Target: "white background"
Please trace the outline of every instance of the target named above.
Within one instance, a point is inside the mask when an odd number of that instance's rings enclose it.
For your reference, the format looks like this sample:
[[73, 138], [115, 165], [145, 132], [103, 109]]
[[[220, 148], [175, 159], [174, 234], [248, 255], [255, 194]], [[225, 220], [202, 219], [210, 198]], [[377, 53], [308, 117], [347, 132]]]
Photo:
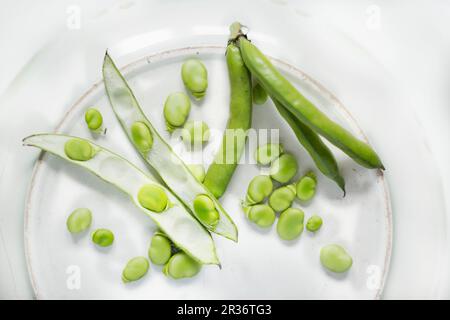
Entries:
[[[238, 6], [227, 0], [226, 9], [221, 1], [139, 1], [135, 0], [101, 1], [1, 0], [0, 23], [0, 298], [32, 298], [23, 249], [23, 215], [26, 192], [34, 159], [30, 154], [21, 151], [20, 139], [29, 132], [53, 130], [69, 105], [67, 101], [73, 102], [90, 84], [98, 80], [99, 58], [105, 47], [127, 36], [155, 30], [163, 30], [155, 35], [162, 42], [166, 41], [164, 31], [169, 24], [189, 28], [201, 23], [212, 28], [248, 16], [252, 26], [269, 29], [273, 18], [282, 23], [283, 13], [296, 12], [298, 19], [313, 19], [315, 23], [338, 31], [363, 52], [367, 52], [392, 78], [398, 90], [403, 91], [408, 100], [407, 112], [411, 113], [425, 136], [429, 154], [433, 157], [442, 179], [443, 187], [426, 191], [431, 194], [443, 192], [447, 208], [449, 208], [450, 158], [449, 146], [450, 94], [450, 1], [305, 1], [263, 0], [243, 13]], [[448, 221], [433, 219], [446, 213], [423, 210], [395, 211], [395, 193], [402, 190], [391, 190], [393, 194], [395, 230], [392, 266], [385, 293], [385, 298], [426, 298], [449, 297], [448, 276], [446, 272], [435, 272], [427, 259], [427, 253], [438, 250], [432, 239], [435, 228], [449, 228]], [[28, 68], [50, 47], [59, 44], [53, 40], [63, 37], [74, 40], [73, 46], [83, 46], [79, 39], [89, 41], [90, 37], [78, 37], [83, 31], [84, 26], [96, 26], [95, 30], [102, 33], [101, 41], [88, 44], [93, 48], [92, 57], [83, 52], [79, 57], [88, 61], [86, 70], [82, 70], [85, 80], [64, 90], [64, 82], [77, 72], [62, 61], [56, 61], [47, 69], [29, 73]], [[61, 78], [57, 82], [40, 84], [47, 93], [49, 84], [63, 91], [65, 104], [48, 96], [48, 105], [35, 106], [26, 91], [17, 91], [29, 82], [35, 84], [44, 73], [53, 73], [62, 68], [67, 69], [67, 79]], [[73, 9], [80, 8], [81, 29], [71, 29], [67, 19]], [[149, 22], [145, 30], [133, 23], [133, 17], [144, 16]], [[318, 71], [312, 66], [307, 72], [323, 82]], [[39, 108], [41, 112], [31, 118], [27, 110]], [[404, 183], [414, 184], [414, 172], [410, 172], [412, 179]], [[108, 28], [113, 21], [115, 26], [114, 33]], [[404, 195], [401, 201], [408, 201], [408, 195]], [[399, 154], [407, 162], [407, 155]], [[431, 198], [424, 194], [424, 202]], [[115, 22], [112, 17], [123, 17]], [[126, 24], [122, 31], [119, 24]]]

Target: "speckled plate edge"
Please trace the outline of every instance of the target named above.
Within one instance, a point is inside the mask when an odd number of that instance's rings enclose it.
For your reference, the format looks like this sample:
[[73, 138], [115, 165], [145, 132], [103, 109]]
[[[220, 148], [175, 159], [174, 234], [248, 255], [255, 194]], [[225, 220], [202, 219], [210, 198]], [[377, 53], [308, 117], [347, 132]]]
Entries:
[[[35, 188], [36, 178], [42, 166], [46, 153], [41, 152], [34, 167], [31, 178], [26, 198], [24, 217], [24, 237], [26, 261], [31, 284], [36, 298], [41, 299], [44, 297], [40, 291], [32, 265], [32, 259], [30, 253], [29, 223], [31, 207], [31, 202]], [[380, 299], [385, 285], [389, 269], [392, 250], [393, 229], [392, 210], [389, 189], [386, 180], [382, 171], [378, 169], [377, 173], [378, 183], [381, 183], [384, 193], [385, 212], [384, 213], [386, 232], [386, 244], [384, 262], [382, 269], [380, 284], [375, 293], [374, 299]], [[350, 113], [336, 97], [323, 86], [299, 69], [285, 62], [275, 58], [269, 58], [280, 68], [290, 72], [305, 80], [322, 94], [332, 101], [337, 110], [347, 121], [356, 135], [368, 143], [368, 140], [364, 133]], [[225, 46], [216, 46], [204, 45], [172, 49], [145, 56], [120, 68], [123, 73], [128, 73], [146, 64], [157, 62], [166, 59], [188, 54], [195, 54], [199, 52], [217, 54], [225, 51]], [[54, 132], [58, 133], [65, 122], [70, 116], [82, 103], [86, 98], [101, 88], [104, 80], [99, 80], [90, 88], [70, 107], [56, 127]]]

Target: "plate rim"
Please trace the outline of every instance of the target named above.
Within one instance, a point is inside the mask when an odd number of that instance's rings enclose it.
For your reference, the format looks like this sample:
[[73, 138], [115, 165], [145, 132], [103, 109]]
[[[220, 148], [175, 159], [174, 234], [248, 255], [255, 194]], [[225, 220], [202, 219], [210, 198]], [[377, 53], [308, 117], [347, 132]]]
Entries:
[[[43, 162], [47, 154], [45, 151], [41, 151], [33, 168], [25, 200], [24, 221], [24, 249], [28, 274], [35, 297], [39, 300], [44, 298], [37, 283], [37, 277], [32, 266], [29, 224], [32, 198], [34, 193], [37, 176], [42, 167]], [[386, 246], [382, 273], [380, 281], [374, 297], [375, 301], [381, 299], [385, 285], [389, 273], [393, 244], [393, 221], [391, 199], [388, 184], [382, 170], [376, 169], [376, 175], [380, 182], [383, 189], [384, 203], [384, 217], [387, 223], [385, 226], [386, 230]], [[299, 68], [279, 59], [267, 55], [268, 58], [284, 68], [300, 76], [305, 79], [323, 94], [325, 93], [329, 99], [333, 102], [333, 107], [338, 109], [348, 121], [352, 128], [363, 141], [369, 143], [368, 139], [356, 120], [349, 111], [332, 92], [327, 89], [320, 83]], [[126, 64], [118, 69], [124, 74], [132, 71], [140, 66], [143, 62], [150, 63], [162, 60], [169, 56], [169, 58], [175, 58], [179, 55], [184, 54], [195, 53], [206, 50], [209, 53], [218, 53], [220, 49], [225, 52], [226, 46], [216, 45], [198, 45], [196, 46], [188, 46], [160, 51], [145, 55]], [[58, 133], [71, 114], [77, 110], [86, 98], [103, 85], [103, 79], [98, 80], [74, 102], [64, 114], [61, 119], [57, 124], [53, 132]]]

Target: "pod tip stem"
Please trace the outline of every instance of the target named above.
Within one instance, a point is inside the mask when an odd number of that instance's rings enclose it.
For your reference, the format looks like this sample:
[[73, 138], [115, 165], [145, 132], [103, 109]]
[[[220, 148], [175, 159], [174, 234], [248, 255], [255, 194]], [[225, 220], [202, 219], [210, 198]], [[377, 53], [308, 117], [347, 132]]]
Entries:
[[230, 32], [229, 41], [232, 42], [233, 42], [240, 38], [238, 37], [244, 36], [245, 38], [248, 30], [249, 29], [240, 23], [241, 22], [236, 21], [231, 24], [229, 28]]

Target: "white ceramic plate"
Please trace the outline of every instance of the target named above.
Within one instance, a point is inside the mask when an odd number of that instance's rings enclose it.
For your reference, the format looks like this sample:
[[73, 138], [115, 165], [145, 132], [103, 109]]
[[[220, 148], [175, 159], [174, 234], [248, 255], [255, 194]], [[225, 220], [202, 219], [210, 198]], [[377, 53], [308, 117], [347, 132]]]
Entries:
[[[215, 236], [217, 249], [223, 268], [206, 266], [196, 278], [177, 281], [166, 278], [159, 267], [152, 265], [152, 270], [143, 280], [132, 284], [122, 284], [120, 277], [123, 266], [132, 257], [146, 254], [154, 226], [150, 220], [131, 204], [127, 197], [94, 176], [45, 153], [35, 167], [29, 194], [25, 219], [25, 236], [28, 264], [33, 287], [38, 298], [88, 299], [97, 298], [180, 299], [257, 299], [349, 298], [358, 299], [379, 298], [388, 269], [391, 250], [392, 228], [390, 202], [385, 181], [380, 171], [362, 169], [340, 152], [336, 152], [347, 186], [347, 195], [344, 199], [336, 186], [319, 174], [318, 192], [311, 204], [303, 207], [307, 218], [316, 212], [324, 218], [323, 228], [315, 235], [305, 231], [297, 242], [287, 243], [277, 237], [275, 225], [268, 231], [258, 230], [245, 219], [239, 205], [250, 179], [262, 170], [253, 164], [243, 164], [239, 166], [225, 196], [220, 200], [239, 228], [238, 244]], [[209, 73], [209, 86], [205, 101], [193, 104], [190, 119], [202, 119], [219, 132], [225, 128], [228, 112], [229, 88], [223, 47], [205, 46], [172, 50], [146, 57], [125, 67], [124, 72], [144, 111], [163, 135], [168, 139], [162, 114], [162, 106], [166, 96], [171, 92], [184, 90], [180, 76], [181, 63], [187, 57], [197, 55], [205, 62]], [[57, 128], [58, 132], [90, 138], [128, 158], [144, 169], [144, 164], [130, 145], [113, 114], [106, 97], [102, 83], [97, 83], [70, 109]], [[332, 95], [302, 72], [276, 59], [276, 64], [317, 106], [363, 139], [363, 135], [352, 117]], [[254, 106], [253, 127], [279, 129], [279, 136], [286, 150], [295, 154], [300, 164], [299, 176], [315, 166], [269, 101], [265, 106]], [[117, 240], [111, 248], [100, 250], [93, 245], [88, 234], [75, 237], [66, 230], [65, 221], [71, 211], [78, 207], [90, 207], [94, 213], [92, 229], [106, 227], [114, 231]], [[354, 258], [354, 265], [347, 274], [337, 276], [326, 271], [320, 266], [319, 249], [327, 243], [338, 243], [344, 246]], [[92, 137], [83, 120], [85, 109], [94, 105], [101, 110], [108, 130], [106, 136]], [[206, 147], [205, 168], [209, 163], [212, 149], [221, 138], [219, 133]], [[254, 141], [249, 144], [249, 154], [257, 147]]]

